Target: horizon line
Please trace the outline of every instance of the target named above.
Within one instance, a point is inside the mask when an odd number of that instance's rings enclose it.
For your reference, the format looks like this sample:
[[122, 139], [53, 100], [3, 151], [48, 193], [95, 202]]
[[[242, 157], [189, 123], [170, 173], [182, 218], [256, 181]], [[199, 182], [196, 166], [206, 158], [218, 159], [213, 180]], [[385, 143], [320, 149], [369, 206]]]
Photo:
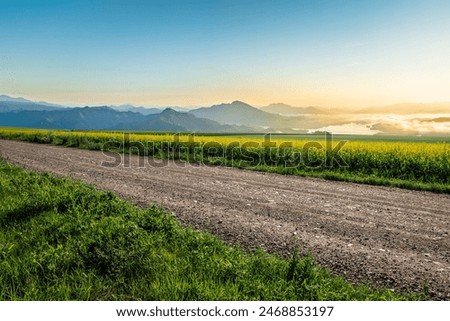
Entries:
[[259, 109], [267, 106], [281, 104], [295, 108], [306, 108], [313, 107], [331, 109], [344, 109], [351, 110], [368, 109], [402, 105], [415, 105], [446, 104], [450, 104], [450, 101], [422, 101], [396, 102], [387, 104], [367, 106], [367, 105], [354, 107], [344, 106], [326, 106], [313, 104], [309, 104], [301, 106], [296, 106], [282, 101], [267, 103], [263, 105], [249, 103], [243, 100], [237, 99], [212, 103], [207, 103], [200, 105], [187, 105], [175, 104], [161, 105], [157, 104], [149, 105], [136, 104], [131, 102], [121, 103], [100, 103], [88, 104], [84, 103], [80, 104], [76, 104], [65, 102], [59, 102], [37, 99], [31, 98], [26, 95], [14, 96], [10, 94], [0, 93], [0, 96], [4, 96], [13, 99], [23, 99], [35, 103], [40, 103], [54, 105], [71, 108], [96, 107], [117, 107], [128, 106], [138, 108], [177, 108], [190, 109], [195, 108], [210, 107], [223, 104], [231, 104], [236, 102], [240, 102]]

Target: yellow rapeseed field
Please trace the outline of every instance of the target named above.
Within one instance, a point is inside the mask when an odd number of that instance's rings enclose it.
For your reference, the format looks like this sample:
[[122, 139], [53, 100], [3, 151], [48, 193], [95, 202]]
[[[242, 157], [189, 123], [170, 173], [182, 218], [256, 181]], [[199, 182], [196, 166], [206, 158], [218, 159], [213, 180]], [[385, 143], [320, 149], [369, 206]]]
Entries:
[[[0, 128], [0, 138], [61, 145], [93, 149], [102, 149], [105, 143], [113, 141], [120, 143], [121, 148], [127, 149], [131, 146], [129, 142], [139, 142], [146, 146], [152, 141], [152, 148], [157, 148], [140, 155], [153, 155], [157, 157], [166, 157], [171, 151], [171, 145], [162, 143], [182, 142], [189, 146], [191, 142], [195, 142], [195, 146], [203, 146], [207, 143], [213, 143], [225, 147], [233, 146], [244, 147], [238, 155], [242, 161], [239, 166], [252, 166], [264, 170], [261, 165], [283, 172], [282, 168], [286, 163], [284, 157], [289, 154], [291, 158], [297, 156], [292, 154], [272, 153], [268, 156], [266, 147], [289, 147], [293, 153], [308, 153], [308, 157], [316, 160], [328, 156], [326, 146], [337, 152], [341, 163], [331, 162], [321, 162], [318, 167], [316, 162], [306, 160], [300, 157], [302, 163], [295, 167], [296, 172], [284, 170], [284, 173], [300, 174], [311, 173], [315, 175], [322, 172], [328, 177], [332, 173], [339, 180], [343, 174], [346, 180], [353, 180], [353, 176], [358, 176], [358, 181], [365, 179], [398, 180], [428, 184], [440, 184], [437, 190], [450, 190], [450, 144], [445, 141], [415, 141], [412, 137], [410, 142], [403, 137], [396, 140], [392, 138], [387, 139], [383, 138], [348, 136], [335, 136], [333, 143], [325, 141], [325, 136], [285, 135], [274, 135], [269, 138], [263, 135], [225, 135], [159, 133], [137, 132], [125, 133], [117, 131], [82, 131]], [[259, 155], [258, 162], [248, 159], [245, 148], [252, 147]], [[204, 150], [200, 158], [205, 159], [213, 155], [208, 150]], [[342, 139], [347, 139], [346, 144], [341, 144], [341, 148], [335, 148]], [[187, 156], [178, 154], [178, 158]]]

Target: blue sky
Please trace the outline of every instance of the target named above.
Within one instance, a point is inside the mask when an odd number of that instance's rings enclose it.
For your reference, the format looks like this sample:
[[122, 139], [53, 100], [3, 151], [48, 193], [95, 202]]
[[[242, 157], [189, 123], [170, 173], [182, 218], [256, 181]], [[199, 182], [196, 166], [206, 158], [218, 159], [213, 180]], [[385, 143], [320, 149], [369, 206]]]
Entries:
[[75, 105], [132, 103], [138, 105], [206, 105], [239, 99], [257, 105], [282, 102], [300, 106], [311, 105], [350, 107], [370, 106], [404, 102], [450, 101], [450, 1], [386, 1], [382, 0], [364, 1], [301, 1], [212, 1], [0, 1], [0, 93]]

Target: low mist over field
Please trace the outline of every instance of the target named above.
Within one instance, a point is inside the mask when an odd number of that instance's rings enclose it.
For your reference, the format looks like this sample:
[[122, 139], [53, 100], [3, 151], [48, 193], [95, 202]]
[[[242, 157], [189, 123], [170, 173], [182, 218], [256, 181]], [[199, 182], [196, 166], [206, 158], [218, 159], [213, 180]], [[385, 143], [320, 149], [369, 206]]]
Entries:
[[409, 114], [397, 113], [395, 110], [390, 113], [384, 114], [348, 113], [344, 113], [336, 115], [340, 120], [339, 124], [328, 125], [316, 130], [328, 131], [337, 134], [363, 134], [374, 135], [378, 134], [391, 135], [448, 135], [450, 132], [450, 112], [438, 114], [425, 112], [419, 113], [413, 113]]
[[[284, 104], [273, 104], [260, 109], [290, 117], [301, 116], [312, 123], [314, 121], [323, 125], [316, 128], [308, 129], [308, 132], [321, 131], [326, 131], [338, 134], [356, 134], [373, 135], [377, 134], [394, 135], [445, 135], [450, 133], [450, 103], [409, 103], [386, 106], [363, 108], [359, 109], [355, 108], [341, 108], [309, 107], [294, 107]], [[297, 123], [302, 124], [301, 119]]]

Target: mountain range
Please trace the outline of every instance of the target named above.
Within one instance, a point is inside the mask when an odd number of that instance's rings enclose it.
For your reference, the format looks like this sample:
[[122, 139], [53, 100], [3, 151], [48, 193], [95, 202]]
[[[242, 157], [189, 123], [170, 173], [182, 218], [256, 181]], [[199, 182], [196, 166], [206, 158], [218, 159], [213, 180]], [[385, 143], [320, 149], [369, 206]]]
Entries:
[[252, 132], [256, 130], [248, 126], [222, 124], [214, 120], [197, 117], [193, 114], [176, 110], [172, 108], [149, 108], [129, 106], [105, 106], [83, 107], [67, 107], [41, 102], [34, 102], [21, 98], [12, 98], [5, 95], [0, 95], [0, 126], [57, 129], [90, 130], [137, 130], [160, 131], [193, 132]]
[[[0, 94], [0, 126], [58, 129], [91, 130], [123, 130], [146, 131], [186, 132], [247, 133], [277, 132], [282, 133], [304, 133], [328, 130], [333, 131], [358, 127], [368, 134], [389, 134], [402, 135], [437, 134], [441, 135], [450, 133], [450, 103], [428, 104], [406, 104], [356, 110], [341, 110], [318, 107], [295, 107], [281, 103], [273, 104], [258, 108], [241, 101], [191, 109], [176, 107], [165, 108], [155, 107], [151, 108], [128, 105], [114, 106], [70, 107], [43, 102], [35, 102], [22, 98], [15, 98]], [[399, 117], [391, 117], [392, 113]]]
[[188, 110], [169, 108], [147, 108], [128, 105], [116, 106], [68, 107], [41, 102], [34, 102], [21, 98], [14, 98], [4, 95], [0, 97], [0, 126], [59, 129], [102, 130], [129, 130], [205, 132], [238, 132], [293, 131], [298, 126], [299, 122], [312, 123], [307, 120], [302, 120], [300, 116], [289, 117], [278, 114], [266, 112], [243, 102], [237, 101], [230, 103]]

